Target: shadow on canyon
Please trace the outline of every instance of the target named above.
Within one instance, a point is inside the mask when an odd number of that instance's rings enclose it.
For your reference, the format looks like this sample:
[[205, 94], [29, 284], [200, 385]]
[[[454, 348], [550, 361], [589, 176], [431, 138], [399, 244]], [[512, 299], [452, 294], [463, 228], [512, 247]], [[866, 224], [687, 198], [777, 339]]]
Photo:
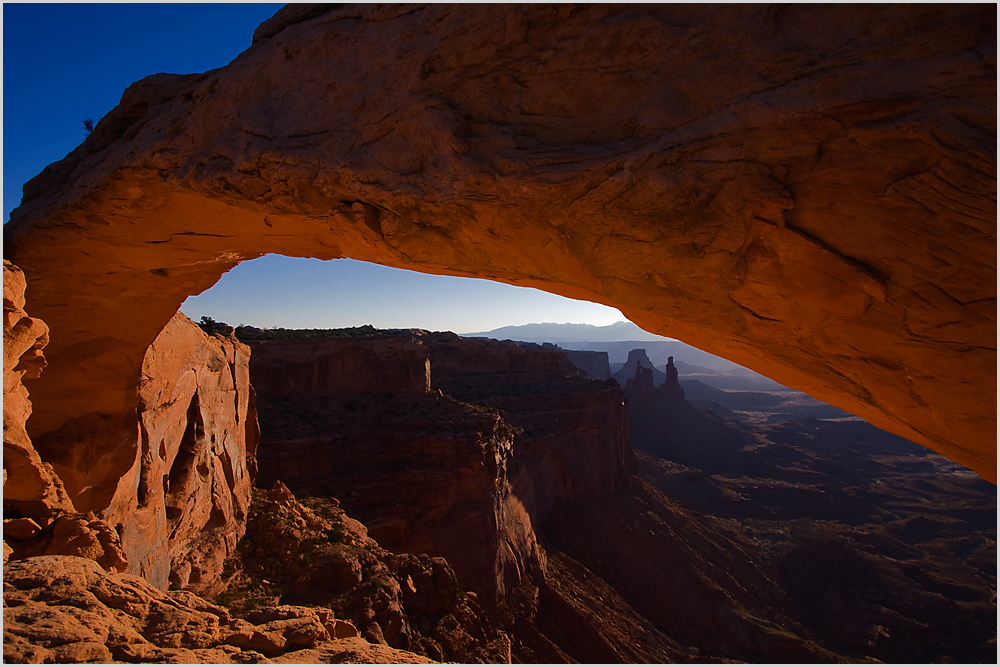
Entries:
[[[320, 341], [252, 341], [251, 369], [262, 435], [257, 453], [258, 487], [269, 488], [280, 480], [307, 503], [335, 497], [342, 511], [361, 521], [383, 549], [447, 561], [453, 598], [430, 613], [424, 602], [392, 606], [342, 583], [333, 607], [371, 637], [439, 659], [538, 662], [658, 662], [724, 660], [763, 662], [883, 661], [888, 662], [990, 662], [995, 652], [996, 488], [955, 463], [825, 405], [787, 391], [720, 390], [705, 383], [732, 384], [734, 379], [704, 368], [680, 378], [672, 361], [655, 385], [651, 369], [637, 369], [623, 390], [615, 379], [588, 380], [566, 352], [552, 345], [473, 339], [415, 330], [380, 332], [364, 328], [329, 332], [337, 338]], [[273, 601], [331, 605], [330, 595], [299, 575]], [[370, 390], [335, 385], [333, 377], [369, 377]], [[281, 577], [273, 570], [256, 562], [259, 577]], [[693, 388], [702, 397], [697, 408], [684, 395]], [[419, 370], [429, 363], [429, 389]]]
[[[119, 484], [123, 512], [101, 516], [73, 511], [60, 480], [14, 428], [5, 431], [5, 465], [24, 459], [5, 484], [4, 659], [9, 662], [571, 662], [990, 662], [996, 651], [996, 489], [969, 470], [797, 392], [670, 342], [666, 366], [654, 368], [645, 349], [631, 348], [612, 365], [607, 351], [411, 330], [261, 331], [204, 320], [201, 328], [178, 313], [151, 346], [144, 361], [136, 466]], [[45, 329], [15, 309], [22, 317], [4, 335], [25, 349], [16, 368], [39, 368]], [[4, 407], [26, 407], [26, 389], [12, 380]], [[5, 263], [5, 285], [16, 289], [18, 273]]]

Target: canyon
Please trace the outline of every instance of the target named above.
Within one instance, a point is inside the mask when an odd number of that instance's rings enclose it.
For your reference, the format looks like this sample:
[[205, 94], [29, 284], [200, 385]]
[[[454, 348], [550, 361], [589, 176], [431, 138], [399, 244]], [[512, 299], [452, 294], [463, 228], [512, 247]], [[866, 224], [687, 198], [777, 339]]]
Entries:
[[[379, 354], [409, 344], [413, 361], [429, 360], [429, 375], [410, 386], [388, 393], [382, 383], [343, 392], [336, 377], [309, 392], [258, 396], [262, 433], [258, 454], [264, 487], [281, 478], [307, 503], [331, 496], [389, 550], [422, 552], [443, 558], [454, 569], [456, 587], [469, 589], [487, 622], [477, 648], [502, 637], [514, 662], [673, 662], [716, 658], [770, 662], [987, 660], [995, 650], [995, 492], [991, 485], [914, 445], [851, 418], [820, 421], [785, 414], [779, 400], [768, 407], [782, 422], [756, 421], [756, 412], [736, 412], [743, 420], [722, 418], [688, 404], [677, 367], [669, 357], [658, 387], [642, 365], [623, 389], [614, 382], [584, 379], [569, 361], [572, 354], [550, 345], [478, 339], [414, 330], [383, 332], [361, 329], [328, 331], [329, 339], [249, 341], [252, 350], [268, 348], [260, 367], [276, 374], [284, 349], [301, 362], [300, 347], [308, 344], [315, 368], [348, 367], [335, 359], [346, 352], [380, 365]], [[385, 638], [396, 647], [434, 646], [433, 657], [455, 657], [414, 626], [406, 640]], [[291, 376], [318, 376], [303, 365], [288, 369]], [[369, 612], [349, 617], [361, 628]], [[844, 585], [856, 587], [851, 600], [840, 591]], [[643, 350], [633, 350], [632, 358], [648, 360]], [[401, 367], [420, 365], [394, 358]]]
[[[996, 651], [995, 12], [978, 5], [809, 7], [289, 5], [257, 29], [251, 47], [227, 66], [202, 74], [156, 74], [135, 83], [78, 148], [31, 180], [4, 230], [4, 661], [367, 662], [990, 661]], [[678, 357], [659, 369], [640, 348], [619, 372], [594, 352], [417, 330], [340, 329], [275, 340], [271, 332], [186, 319], [177, 307], [237, 264], [269, 252], [325, 259], [348, 257], [437, 273], [487, 278], [613, 305], [648, 331], [683, 338], [774, 379], [784, 391], [743, 391], [703, 384], [709, 374]]]
[[[118, 561], [38, 535], [18, 535], [13, 501], [5, 508], [5, 659], [16, 662], [181, 660], [199, 662], [325, 661], [606, 662], [940, 660], [981, 661], [995, 649], [995, 491], [972, 472], [946, 471], [917, 446], [858, 422], [782, 421], [765, 427], [700, 410], [687, 402], [678, 368], [670, 357], [657, 387], [644, 350], [634, 350], [635, 376], [626, 383], [586, 378], [560, 347], [411, 330], [382, 332], [369, 328], [304, 333], [300, 339], [252, 340], [287, 335], [203, 320], [201, 328], [178, 314], [147, 353], [143, 453], [131, 478], [133, 528], [96, 519]], [[27, 316], [16, 269], [8, 265], [10, 337], [38, 372], [45, 326]], [[823, 585], [831, 575], [862, 583], [855, 600]], [[172, 530], [140, 530], [152, 517]], [[52, 466], [41, 465], [57, 488], [62, 484]], [[816, 594], [829, 612], [809, 611]], [[844, 620], [832, 632], [827, 612]]]

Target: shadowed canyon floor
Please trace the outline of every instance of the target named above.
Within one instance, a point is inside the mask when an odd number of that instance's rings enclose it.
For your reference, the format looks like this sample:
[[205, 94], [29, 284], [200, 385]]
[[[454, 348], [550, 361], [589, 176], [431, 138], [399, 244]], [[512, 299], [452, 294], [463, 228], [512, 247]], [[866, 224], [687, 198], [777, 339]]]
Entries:
[[[683, 378], [668, 396], [626, 388], [629, 427], [637, 468], [628, 454], [602, 461], [595, 457], [594, 435], [584, 415], [623, 397], [615, 385], [567, 374], [556, 347], [458, 339], [449, 335], [399, 331], [429, 348], [432, 391], [423, 396], [365, 393], [257, 397], [263, 436], [258, 453], [264, 481], [278, 477], [302, 493], [332, 495], [396, 549], [442, 555], [455, 567], [459, 588], [474, 588], [492, 629], [509, 638], [512, 658], [519, 661], [654, 662], [718, 659], [771, 662], [884, 661], [989, 661], [995, 653], [996, 489], [970, 471], [924, 449], [793, 392], [729, 391], [733, 420], [694, 407], [679, 393]], [[502, 539], [504, 514], [496, 507], [518, 500], [527, 522], [534, 536]], [[581, 480], [609, 464], [619, 479], [579, 494]], [[517, 471], [533, 467], [528, 477], [545, 484], [551, 499], [518, 488]], [[803, 406], [812, 412], [829, 411], [833, 422], [795, 416]], [[536, 463], [559, 450], [561, 464], [545, 468]], [[483, 564], [493, 562], [496, 576], [483, 576]], [[483, 471], [483, 451], [496, 468]], [[504, 561], [496, 552], [519, 551]]]
[[796, 418], [794, 408], [810, 401], [785, 390], [716, 389], [733, 409], [700, 410], [686, 400], [683, 388], [733, 383], [733, 374], [700, 371], [699, 386], [677, 374], [672, 358], [658, 387], [644, 366], [625, 385], [582, 377], [566, 352], [554, 346], [478, 339], [414, 330], [384, 332], [363, 328], [311, 334], [250, 331], [250, 338], [298, 337], [302, 340], [250, 340], [250, 379], [261, 388], [251, 402], [262, 431], [254, 462], [259, 469], [244, 535], [222, 566], [220, 592], [211, 602], [186, 591], [160, 592], [137, 577], [105, 573], [90, 560], [57, 555], [10, 562], [5, 569], [5, 659], [10, 662], [72, 661], [303, 662], [717, 662], [991, 662], [996, 652], [996, 488], [955, 463], [853, 418]]

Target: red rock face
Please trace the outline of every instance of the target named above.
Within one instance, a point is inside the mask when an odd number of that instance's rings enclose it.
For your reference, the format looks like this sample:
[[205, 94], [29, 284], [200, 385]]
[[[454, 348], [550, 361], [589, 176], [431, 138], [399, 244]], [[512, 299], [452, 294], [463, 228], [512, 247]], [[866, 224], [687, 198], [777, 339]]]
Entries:
[[566, 501], [595, 499], [607, 496], [628, 483], [628, 472], [634, 469], [623, 394], [616, 384], [581, 379], [566, 352], [549, 345], [462, 338], [449, 334], [432, 334], [423, 341], [431, 349], [432, 385], [462, 401], [502, 409], [507, 420], [521, 432], [515, 441], [516, 468], [521, 474], [521, 482], [532, 487], [525, 505], [536, 522], [545, 518], [551, 510]]
[[62, 481], [52, 465], [41, 460], [25, 430], [25, 421], [31, 412], [31, 404], [21, 379], [36, 376], [47, 366], [42, 351], [48, 340], [48, 330], [44, 322], [28, 316], [25, 311], [24, 278], [20, 269], [4, 260], [4, 458], [4, 528], [3, 560], [20, 559], [43, 554], [81, 556], [94, 561], [107, 571], [123, 571], [127, 566], [118, 534], [103, 520], [91, 513], [79, 514]]
[[5, 229], [5, 255], [26, 271], [34, 310], [53, 329], [49, 371], [31, 388], [36, 409], [28, 428], [44, 460], [62, 460], [87, 447], [94, 504], [106, 504], [135, 452], [133, 422], [143, 354], [186, 296], [204, 290], [239, 262], [269, 252], [320, 258], [348, 257], [437, 273], [484, 277], [616, 306], [644, 329], [687, 340], [945, 454], [995, 480], [996, 82], [994, 11], [984, 5], [724, 7], [640, 6], [431, 6], [418, 8], [334, 5], [318, 17], [293, 6], [262, 27], [253, 46], [228, 66], [205, 74], [151, 76], [133, 85], [78, 149], [25, 186], [25, 199]]
[[3, 423], [4, 427], [4, 484], [3, 488], [5, 515], [8, 507], [25, 517], [36, 519], [50, 519], [63, 512], [71, 512], [75, 509], [60, 480], [49, 465], [43, 462], [34, 448], [25, 429], [25, 423], [31, 412], [31, 403], [22, 381], [26, 377], [37, 377], [46, 365], [42, 350], [48, 342], [48, 327], [41, 320], [29, 317], [25, 311], [25, 279], [21, 270], [4, 259], [3, 274], [4, 304], [3, 339], [4, 343]]
[[143, 382], [140, 387], [139, 446], [133, 467], [122, 480], [110, 506], [103, 512], [110, 522], [119, 526], [131, 573], [140, 574], [157, 587], [166, 588], [168, 581], [207, 596], [218, 593], [224, 558], [231, 553], [244, 531], [252, 484], [247, 462], [253, 458], [256, 446], [256, 416], [249, 406], [249, 349], [234, 339], [208, 335], [182, 314], [175, 315], [150, 347], [143, 362]]
[[[166, 589], [168, 582], [209, 596], [218, 591], [224, 558], [233, 551], [244, 530], [252, 483], [253, 458], [258, 436], [249, 383], [248, 348], [233, 339], [207, 335], [183, 315], [174, 316], [145, 355], [135, 442], [118, 450], [131, 457], [112, 463], [125, 472], [118, 478], [104, 477], [105, 485], [113, 481], [113, 497], [102, 505], [86, 483], [97, 476], [86, 457], [90, 450], [82, 447], [66, 450], [75, 456], [44, 464], [35, 453], [36, 467], [30, 467], [31, 441], [11, 427], [11, 447], [5, 446], [5, 466], [12, 483], [5, 486], [5, 525], [9, 509], [22, 515], [13, 525], [14, 557], [48, 554], [84, 555], [106, 568], [140, 575], [157, 587]], [[85, 443], [88, 430], [70, 435]], [[85, 514], [75, 513], [74, 504], [88, 508]], [[11, 398], [27, 398], [23, 390]], [[12, 409], [19, 403], [5, 400]]]

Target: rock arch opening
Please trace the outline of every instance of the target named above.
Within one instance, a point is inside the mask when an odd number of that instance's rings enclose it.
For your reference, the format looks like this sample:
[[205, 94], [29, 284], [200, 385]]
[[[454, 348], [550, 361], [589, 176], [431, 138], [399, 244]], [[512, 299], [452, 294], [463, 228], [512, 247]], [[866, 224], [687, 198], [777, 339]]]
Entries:
[[[49, 368], [30, 388], [36, 409], [28, 427], [39, 450], [64, 478], [80, 509], [104, 508], [136, 456], [136, 403], [144, 353], [187, 296], [202, 292], [238, 263], [268, 252], [324, 259], [347, 257], [441, 274], [483, 277], [615, 306], [644, 329], [688, 340], [954, 458], [995, 480], [995, 62], [983, 7], [817, 9], [812, 21], [880, 29], [856, 32], [847, 53], [839, 32], [813, 36], [814, 59], [796, 60], [795, 18], [738, 6], [696, 16], [675, 8], [585, 9], [564, 17], [542, 7], [462, 9], [441, 6], [415, 12], [340, 8], [299, 21], [281, 19], [257, 35], [254, 45], [225, 68], [199, 75], [154, 75], [134, 84], [79, 148], [32, 180], [5, 230], [5, 255], [27, 274], [32, 312], [50, 325]], [[698, 27], [735, 41], [707, 55], [677, 38]], [[516, 44], [488, 37], [510, 21]], [[601, 49], [612, 36], [630, 48]]]

